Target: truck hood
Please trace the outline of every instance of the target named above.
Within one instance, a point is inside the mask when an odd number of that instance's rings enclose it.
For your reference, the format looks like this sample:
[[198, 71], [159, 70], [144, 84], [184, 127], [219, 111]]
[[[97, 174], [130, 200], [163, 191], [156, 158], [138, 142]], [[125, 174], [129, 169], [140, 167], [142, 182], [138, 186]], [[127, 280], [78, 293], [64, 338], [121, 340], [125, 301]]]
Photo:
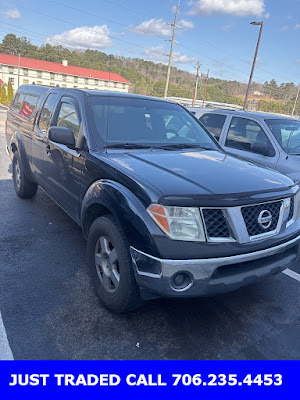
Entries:
[[230, 195], [235, 194], [280, 192], [286, 190], [294, 185], [294, 182], [289, 178], [273, 170], [255, 165], [255, 164], [221, 152], [208, 150], [200, 151], [133, 150], [126, 153], [114, 150], [109, 152], [108, 156], [112, 161], [117, 163], [131, 173], [149, 183], [155, 187], [165, 196], [182, 196], [187, 197], [197, 195]]

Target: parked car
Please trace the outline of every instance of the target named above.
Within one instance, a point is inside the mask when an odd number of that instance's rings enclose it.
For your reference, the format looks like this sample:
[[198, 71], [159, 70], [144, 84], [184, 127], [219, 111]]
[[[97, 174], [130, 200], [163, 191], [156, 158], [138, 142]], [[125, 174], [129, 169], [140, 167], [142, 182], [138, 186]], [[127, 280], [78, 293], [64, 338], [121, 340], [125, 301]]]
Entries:
[[96, 292], [103, 305], [115, 312], [124, 312], [136, 308], [142, 300], [161, 296], [174, 297], [192, 297], [215, 294], [235, 289], [277, 273], [296, 262], [300, 239], [300, 187], [287, 177], [278, 173], [228, 155], [192, 115], [179, 105], [165, 100], [129, 94], [25, 85], [19, 88], [8, 111], [6, 136], [8, 152], [12, 160], [14, 185], [17, 195], [22, 198], [33, 198], [39, 186], [80, 225], [87, 242], [87, 256], [89, 271]]
[[282, 173], [287, 175], [295, 181], [300, 181], [300, 122], [293, 118], [279, 115], [256, 112], [251, 112], [217, 109], [203, 112], [198, 118], [201, 123], [219, 140], [219, 144], [229, 153], [240, 156], [249, 160], [277, 170]]

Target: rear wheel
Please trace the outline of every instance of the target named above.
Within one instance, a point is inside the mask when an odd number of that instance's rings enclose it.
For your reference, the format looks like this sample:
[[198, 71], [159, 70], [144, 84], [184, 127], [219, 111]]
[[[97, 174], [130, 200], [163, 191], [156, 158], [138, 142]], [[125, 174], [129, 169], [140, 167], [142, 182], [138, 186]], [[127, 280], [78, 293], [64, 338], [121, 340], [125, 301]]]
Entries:
[[93, 224], [89, 232], [87, 248], [89, 269], [93, 285], [98, 296], [101, 302], [110, 310], [117, 313], [128, 312], [140, 306], [142, 302], [140, 297], [139, 288], [135, 280], [129, 248], [129, 244], [121, 227], [113, 216], [104, 216], [96, 219]]
[[14, 154], [13, 161], [13, 180], [16, 193], [20, 198], [30, 198], [34, 197], [37, 191], [37, 184], [29, 180], [25, 174], [23, 168], [19, 153], [17, 150]]

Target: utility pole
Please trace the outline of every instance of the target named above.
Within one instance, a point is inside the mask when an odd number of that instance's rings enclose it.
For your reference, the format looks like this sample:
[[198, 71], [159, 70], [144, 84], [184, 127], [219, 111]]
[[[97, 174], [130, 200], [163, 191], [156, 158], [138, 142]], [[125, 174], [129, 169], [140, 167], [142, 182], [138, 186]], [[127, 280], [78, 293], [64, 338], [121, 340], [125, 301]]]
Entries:
[[300, 91], [300, 86], [299, 84], [297, 93], [293, 108], [292, 112], [292, 116], [293, 116], [296, 108], [296, 106], [298, 99]]
[[175, 41], [175, 37], [176, 27], [179, 28], [181, 27], [177, 25], [176, 26], [177, 19], [177, 15], [178, 13], [179, 3], [176, 7], [174, 23], [169, 23], [170, 26], [174, 26], [173, 27], [172, 39], [166, 39], [166, 40], [171, 42], [170, 52], [169, 55], [169, 59], [167, 75], [165, 89], [164, 94], [164, 98], [166, 98], [167, 97], [169, 82], [170, 75], [171, 65], [173, 54], [173, 50], [174, 42], [178, 44], [178, 43], [179, 42]]
[[20, 59], [21, 57], [19, 52], [18, 55], [18, 89], [20, 85]]
[[251, 85], [254, 71], [257, 57], [258, 51], [262, 33], [263, 26], [263, 22], [251, 22], [250, 25], [260, 26], [260, 28], [259, 35], [257, 43], [251, 71], [248, 84], [247, 90], [244, 102], [244, 110], [248, 109], [247, 108], [248, 98]]
[[203, 102], [202, 107], [204, 107], [204, 103], [206, 99], [207, 89], [208, 80], [209, 76], [209, 68], [208, 70], [206, 79], [205, 90], [203, 98]]
[[194, 92], [192, 104], [192, 106], [193, 108], [196, 100], [197, 100], [197, 96], [198, 82], [199, 76], [200, 64], [200, 60], [198, 60], [197, 65], [196, 79]]

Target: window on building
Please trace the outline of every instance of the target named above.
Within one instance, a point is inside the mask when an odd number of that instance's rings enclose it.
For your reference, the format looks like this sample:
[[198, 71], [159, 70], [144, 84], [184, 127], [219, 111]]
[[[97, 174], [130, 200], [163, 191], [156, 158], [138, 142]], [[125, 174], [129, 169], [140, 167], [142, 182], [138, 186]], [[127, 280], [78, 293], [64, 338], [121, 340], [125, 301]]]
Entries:
[[78, 77], [75, 77], [74, 75], [74, 82], [77, 83], [78, 81]]
[[9, 82], [10, 81], [13, 86], [14, 84], [14, 78], [9, 78]]
[[225, 145], [233, 148], [250, 152], [255, 152], [252, 147], [254, 143], [262, 143], [268, 145], [271, 149], [273, 148], [270, 142], [265, 133], [259, 125], [255, 121], [244, 118], [237, 117], [233, 117], [230, 124], [229, 130], [227, 136]]
[[97, 81], [99, 80], [95, 80], [95, 85], [97, 86], [99, 82]]
[[62, 87], [65, 88], [68, 86], [66, 84], [62, 84]]
[[113, 86], [115, 88], [117, 88], [117, 84], [115, 82]]
[[107, 86], [108, 86], [109, 82], [108, 81], [104, 81], [104, 85]]
[[80, 122], [75, 106], [72, 104], [67, 103], [63, 102], [61, 105], [59, 113], [57, 120], [57, 126], [60, 126], [68, 128], [73, 132], [75, 139], [76, 140], [77, 140], [80, 128]]
[[23, 67], [23, 74], [24, 76], [28, 76], [28, 69], [24, 69]]
[[20, 114], [28, 118], [30, 118], [32, 115], [36, 107], [38, 101], [38, 97], [33, 95], [26, 95], [19, 113]]
[[50, 86], [54, 87], [55, 85], [55, 83], [54, 82], [50, 82]]
[[47, 98], [40, 115], [39, 119], [38, 126], [41, 131], [45, 133], [50, 125], [51, 120], [53, 111], [57, 100], [58, 99], [58, 95], [54, 93], [51, 93]]
[[87, 80], [86, 78], [84, 81], [85, 84], [88, 84], [89, 82], [88, 78]]
[[62, 76], [63, 81], [66, 81], [67, 80], [67, 76], [65, 75]]
[[13, 74], [14, 72], [14, 67], [8, 67], [9, 74]]
[[42, 78], [42, 71], [37, 71], [37, 76], [40, 78]]
[[38, 86], [39, 85], [42, 85], [44, 83], [41, 81], [37, 81]]
[[23, 84], [29, 84], [29, 80], [27, 79], [23, 79]]
[[50, 73], [50, 79], [53, 80], [55, 79], [55, 74], [54, 73]]
[[73, 88], [78, 88], [78, 86], [73, 86]]
[[214, 135], [219, 139], [220, 135], [221, 135], [222, 129], [226, 119], [225, 115], [210, 113], [212, 114], [205, 114], [200, 117], [199, 120], [207, 129], [208, 131]]

